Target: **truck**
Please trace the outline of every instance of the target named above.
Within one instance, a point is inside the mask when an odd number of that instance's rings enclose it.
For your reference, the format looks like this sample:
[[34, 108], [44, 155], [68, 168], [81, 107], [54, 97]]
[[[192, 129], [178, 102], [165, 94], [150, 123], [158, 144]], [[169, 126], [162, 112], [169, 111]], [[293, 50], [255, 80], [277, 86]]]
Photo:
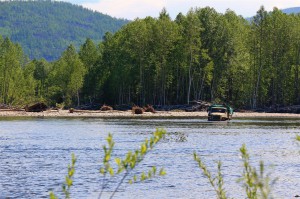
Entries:
[[214, 104], [210, 106], [209, 106], [207, 110], [208, 114], [208, 121], [224, 121], [231, 120], [232, 118], [233, 113], [233, 109], [229, 106], [225, 104]]

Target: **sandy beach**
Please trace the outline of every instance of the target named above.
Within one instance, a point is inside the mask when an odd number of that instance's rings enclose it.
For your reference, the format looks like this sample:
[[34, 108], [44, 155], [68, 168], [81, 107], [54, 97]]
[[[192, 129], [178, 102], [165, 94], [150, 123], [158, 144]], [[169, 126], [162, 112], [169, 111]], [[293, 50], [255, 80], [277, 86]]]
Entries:
[[[117, 110], [111, 111], [75, 111], [74, 113], [70, 113], [69, 110], [49, 110], [42, 112], [30, 112], [20, 111], [4, 110], [0, 110], [0, 117], [34, 117], [57, 118], [75, 117], [90, 118], [202, 118], [207, 117], [207, 112], [196, 112], [174, 111], [157, 111], [156, 113], [146, 112], [140, 115], [134, 114], [130, 111], [115, 111]], [[235, 112], [232, 119], [237, 118], [300, 118], [300, 114], [284, 113], [278, 113], [244, 112]]]

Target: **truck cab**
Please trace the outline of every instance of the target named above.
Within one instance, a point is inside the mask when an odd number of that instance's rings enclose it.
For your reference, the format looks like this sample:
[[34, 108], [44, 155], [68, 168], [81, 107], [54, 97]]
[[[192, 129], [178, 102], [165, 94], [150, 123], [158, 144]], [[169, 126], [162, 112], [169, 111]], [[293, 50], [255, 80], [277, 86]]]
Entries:
[[210, 106], [209, 106], [207, 111], [208, 113], [208, 121], [223, 121], [230, 120], [232, 117], [233, 113], [233, 109], [230, 107], [226, 105], [221, 105], [215, 104]]

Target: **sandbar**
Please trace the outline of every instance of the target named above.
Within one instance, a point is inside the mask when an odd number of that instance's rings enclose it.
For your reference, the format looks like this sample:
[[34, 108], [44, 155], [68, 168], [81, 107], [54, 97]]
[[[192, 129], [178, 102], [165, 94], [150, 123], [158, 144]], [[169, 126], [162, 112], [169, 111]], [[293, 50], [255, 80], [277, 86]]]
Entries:
[[[39, 117], [52, 118], [77, 118], [75, 117], [82, 118], [203, 118], [207, 117], [207, 112], [204, 111], [200, 112], [173, 111], [157, 111], [156, 113], [146, 112], [142, 114], [133, 114], [132, 111], [119, 111], [115, 110], [111, 111], [90, 111], [76, 110], [72, 113], [69, 112], [69, 110], [48, 110], [41, 112], [28, 112], [22, 111], [4, 110], [0, 110], [0, 117], [36, 117], [41, 118]], [[235, 112], [233, 115], [233, 119], [236, 118], [300, 118], [300, 114], [286, 113], [276, 113], [254, 112]]]

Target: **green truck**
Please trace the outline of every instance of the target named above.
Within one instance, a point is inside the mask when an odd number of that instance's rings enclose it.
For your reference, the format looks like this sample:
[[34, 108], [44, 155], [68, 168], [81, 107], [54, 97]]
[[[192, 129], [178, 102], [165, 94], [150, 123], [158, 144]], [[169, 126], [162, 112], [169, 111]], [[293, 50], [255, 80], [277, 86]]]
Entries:
[[210, 106], [209, 106], [207, 110], [208, 114], [208, 121], [222, 121], [231, 120], [232, 118], [233, 113], [233, 109], [229, 106], [224, 104], [214, 104]]

